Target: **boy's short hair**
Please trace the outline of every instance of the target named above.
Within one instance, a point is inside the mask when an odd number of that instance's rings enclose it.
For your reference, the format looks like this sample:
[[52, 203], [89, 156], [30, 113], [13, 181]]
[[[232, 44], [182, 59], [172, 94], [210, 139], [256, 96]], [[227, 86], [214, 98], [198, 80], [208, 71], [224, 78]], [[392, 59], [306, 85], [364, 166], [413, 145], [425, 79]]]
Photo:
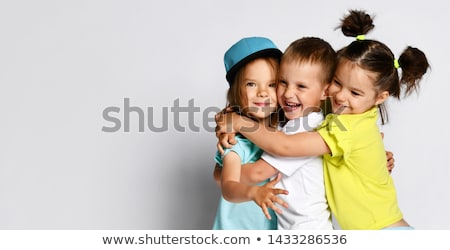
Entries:
[[324, 83], [331, 83], [334, 77], [335, 72], [337, 64], [337, 59], [335, 51], [329, 43], [324, 40], [320, 38], [314, 37], [303, 37], [293, 42], [288, 46], [281, 59], [281, 63], [287, 62], [308, 63], [316, 63], [320, 64], [323, 68], [323, 79], [322, 79]]

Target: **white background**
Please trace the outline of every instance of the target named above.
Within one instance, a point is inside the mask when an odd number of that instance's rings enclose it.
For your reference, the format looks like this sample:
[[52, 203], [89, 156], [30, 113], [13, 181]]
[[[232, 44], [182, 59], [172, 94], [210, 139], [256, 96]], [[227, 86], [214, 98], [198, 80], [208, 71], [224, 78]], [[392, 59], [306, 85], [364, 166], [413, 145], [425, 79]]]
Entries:
[[[210, 130], [216, 125], [211, 122], [214, 113], [207, 113], [208, 108], [223, 108], [227, 86], [222, 58], [226, 49], [239, 39], [246, 36], [265, 36], [270, 38], [283, 50], [294, 40], [303, 36], [316, 36], [326, 39], [336, 50], [352, 41], [335, 28], [348, 9], [364, 9], [375, 15], [375, 29], [366, 37], [384, 41], [397, 56], [408, 44], [423, 49], [433, 68], [424, 79], [420, 92], [401, 102], [394, 100], [389, 101], [390, 123], [383, 127], [386, 148], [395, 154], [396, 166], [393, 175], [398, 191], [400, 206], [408, 222], [418, 229], [450, 229], [449, 170], [447, 160], [450, 136], [447, 124], [447, 94], [450, 88], [448, 30], [450, 20], [445, 1], [394, 1], [390, 0], [368, 1], [213, 1], [201, 0], [179, 1], [108, 0], [38, 1], [0, 1], [0, 229], [210, 229], [220, 193], [212, 178], [216, 138]], [[145, 120], [159, 126], [166, 120], [169, 129], [165, 132], [153, 132], [146, 126], [144, 132], [139, 132], [137, 112], [130, 114], [130, 132], [124, 132], [124, 98], [129, 98], [131, 106], [138, 107], [145, 111]], [[185, 108], [191, 100], [198, 109], [190, 120], [187, 112], [179, 114], [179, 124], [186, 128], [185, 133], [175, 130], [176, 119], [170, 109], [176, 101]], [[103, 118], [103, 110], [112, 106], [120, 108], [120, 113], [110, 114], [123, 122], [120, 130], [113, 133], [103, 132], [101, 128], [115, 125]], [[199, 128], [197, 132], [189, 128], [189, 122]], [[167, 120], [163, 115], [166, 106], [168, 110]], [[147, 112], [148, 108], [154, 111], [152, 116]]]

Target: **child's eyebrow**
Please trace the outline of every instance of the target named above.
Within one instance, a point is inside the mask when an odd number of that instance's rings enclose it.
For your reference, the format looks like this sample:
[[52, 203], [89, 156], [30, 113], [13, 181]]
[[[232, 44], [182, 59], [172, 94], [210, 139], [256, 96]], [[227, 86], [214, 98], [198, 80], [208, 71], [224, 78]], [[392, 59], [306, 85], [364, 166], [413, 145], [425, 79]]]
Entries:
[[243, 80], [246, 82], [256, 82], [256, 80], [252, 78], [244, 78]]

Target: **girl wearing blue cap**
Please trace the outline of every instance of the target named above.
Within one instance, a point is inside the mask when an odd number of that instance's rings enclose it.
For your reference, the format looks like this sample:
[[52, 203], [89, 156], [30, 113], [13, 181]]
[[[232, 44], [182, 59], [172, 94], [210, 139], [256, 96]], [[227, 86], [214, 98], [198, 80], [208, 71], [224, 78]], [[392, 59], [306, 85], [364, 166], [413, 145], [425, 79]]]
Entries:
[[[333, 113], [328, 115], [322, 125], [314, 132], [308, 132], [291, 135], [286, 135], [280, 132], [269, 130], [262, 125], [248, 132], [249, 127], [256, 127], [253, 121], [246, 119], [233, 120], [233, 129], [239, 132], [268, 152], [282, 156], [296, 156], [323, 155], [325, 184], [328, 203], [339, 224], [342, 229], [412, 229], [404, 219], [398, 204], [394, 183], [386, 167], [386, 155], [377, 123], [380, 112], [382, 124], [387, 120], [383, 104], [390, 95], [400, 99], [403, 84], [407, 94], [416, 89], [421, 78], [427, 71], [429, 65], [425, 54], [417, 48], [407, 47], [397, 61], [387, 45], [375, 40], [366, 40], [364, 36], [374, 27], [371, 16], [362, 11], [350, 11], [349, 15], [342, 19], [341, 29], [346, 36], [356, 37], [358, 39], [337, 52], [338, 62], [334, 79], [328, 90]], [[219, 120], [218, 134], [232, 129]], [[400, 78], [398, 70], [399, 66], [403, 70]], [[228, 113], [227, 119], [236, 115]]]
[[[261, 37], [250, 37], [242, 39], [236, 43], [225, 53], [224, 60], [226, 71], [226, 78], [230, 86], [227, 96], [228, 107], [241, 115], [256, 121], [274, 126], [277, 119], [276, 78], [282, 52], [269, 39]], [[223, 154], [217, 153], [215, 158], [216, 162], [222, 169], [219, 185], [221, 186], [222, 192], [214, 222], [213, 229], [228, 229], [237, 230], [241, 229], [260, 230], [277, 230], [277, 219], [273, 210], [269, 206], [274, 207], [270, 198], [277, 199], [280, 204], [285, 205], [282, 200], [276, 197], [277, 194], [287, 194], [287, 191], [273, 188], [279, 177], [272, 181], [267, 180], [256, 185], [248, 185], [240, 183], [241, 165], [258, 160], [262, 153], [261, 149], [243, 136], [238, 135], [235, 137], [236, 143], [232, 148], [226, 149]], [[260, 212], [263, 207], [264, 214]]]

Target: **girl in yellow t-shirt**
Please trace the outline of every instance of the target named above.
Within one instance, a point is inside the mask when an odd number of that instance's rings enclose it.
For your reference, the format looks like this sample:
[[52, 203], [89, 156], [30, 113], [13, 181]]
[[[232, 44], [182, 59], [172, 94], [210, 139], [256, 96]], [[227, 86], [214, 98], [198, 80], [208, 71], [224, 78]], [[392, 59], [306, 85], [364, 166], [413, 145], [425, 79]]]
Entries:
[[[427, 72], [429, 65], [425, 54], [417, 48], [407, 47], [397, 61], [387, 45], [375, 40], [367, 40], [364, 36], [374, 27], [371, 16], [362, 11], [351, 10], [349, 15], [343, 18], [340, 28], [346, 36], [356, 37], [356, 40], [337, 52], [338, 62], [334, 79], [328, 88], [333, 113], [328, 115], [323, 123], [316, 131], [289, 135], [269, 129], [262, 124], [258, 124], [248, 119], [237, 119], [235, 114], [219, 115], [217, 135], [232, 129], [225, 124], [232, 119], [233, 130], [242, 134], [264, 150], [272, 154], [282, 156], [302, 156], [323, 155], [325, 184], [328, 203], [339, 224], [342, 229], [413, 229], [404, 219], [397, 201], [395, 188], [386, 166], [386, 154], [377, 123], [379, 113], [383, 124], [388, 121], [383, 103], [390, 96], [400, 98], [403, 83], [406, 87], [405, 95], [409, 94], [416, 89], [421, 78]], [[221, 137], [221, 145], [228, 147], [226, 136]], [[398, 70], [399, 66], [403, 70], [400, 78]]]

